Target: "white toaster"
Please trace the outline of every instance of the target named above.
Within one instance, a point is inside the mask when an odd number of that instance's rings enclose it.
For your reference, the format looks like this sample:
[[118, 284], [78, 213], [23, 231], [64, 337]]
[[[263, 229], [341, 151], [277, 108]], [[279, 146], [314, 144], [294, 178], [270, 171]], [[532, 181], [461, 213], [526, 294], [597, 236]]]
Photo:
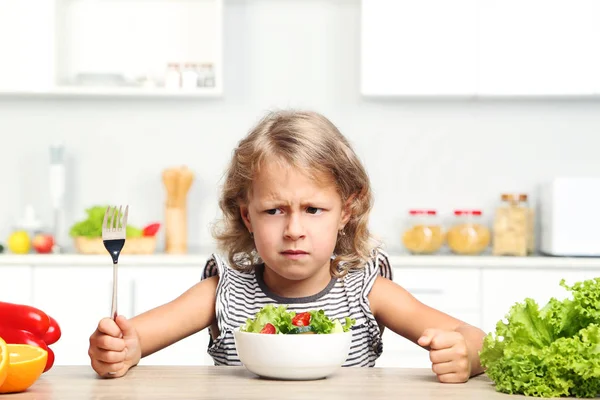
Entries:
[[600, 256], [600, 178], [588, 177], [559, 177], [542, 185], [540, 192], [539, 211], [540, 229], [540, 252], [547, 255], [560, 256]]

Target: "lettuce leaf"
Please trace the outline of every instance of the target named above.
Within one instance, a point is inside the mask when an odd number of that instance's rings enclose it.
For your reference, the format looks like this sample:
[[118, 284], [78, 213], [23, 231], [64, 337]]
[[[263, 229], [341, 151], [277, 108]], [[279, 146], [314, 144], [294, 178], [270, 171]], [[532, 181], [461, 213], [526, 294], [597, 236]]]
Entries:
[[345, 317], [345, 323], [346, 324], [342, 325], [339, 319], [336, 319], [334, 323], [334, 327], [331, 333], [339, 333], [348, 332], [355, 323], [355, 319], [352, 319], [348, 317]]
[[271, 323], [276, 329], [276, 333], [289, 333], [296, 328], [292, 324], [293, 315], [288, 312], [285, 306], [280, 306], [276, 307], [270, 304], [264, 307], [256, 313], [255, 318], [248, 318], [245, 325], [240, 329], [247, 332], [259, 333], [267, 323]]
[[553, 298], [540, 310], [535, 301], [529, 298], [512, 306], [506, 317], [507, 322], [498, 321], [495, 334], [490, 333], [485, 337], [480, 356], [481, 363], [486, 369], [486, 374], [493, 380], [498, 391], [511, 394], [521, 394], [540, 397], [558, 397], [562, 396], [595, 397], [600, 394], [600, 277], [567, 286], [563, 279], [559, 284], [572, 292], [573, 298], [560, 301]]
[[[71, 237], [76, 237], [80, 236], [92, 238], [102, 237], [102, 227], [104, 216], [108, 206], [94, 206], [85, 210], [88, 217], [84, 220], [74, 223], [69, 232]], [[129, 238], [138, 237], [142, 236], [143, 232], [140, 228], [135, 227], [128, 224], [126, 228], [126, 237]]]
[[277, 334], [294, 334], [303, 333], [309, 331], [318, 334], [340, 333], [349, 331], [356, 321], [348, 317], [345, 318], [345, 326], [338, 320], [333, 321], [326, 316], [323, 310], [316, 310], [310, 311], [311, 319], [309, 326], [305, 327], [296, 327], [291, 323], [296, 313], [292, 311], [287, 311], [287, 307], [282, 305], [276, 306], [270, 304], [265, 306], [257, 312], [254, 318], [248, 318], [245, 323], [239, 330], [254, 333], [259, 333], [267, 323], [271, 323], [275, 328]]
[[310, 312], [311, 317], [310, 322], [310, 326], [313, 333], [320, 334], [324, 334], [331, 333], [334, 328], [334, 322], [332, 321], [325, 315], [324, 310], [314, 310]]
[[348, 332], [355, 323], [356, 321], [348, 317], [345, 317], [345, 323], [343, 326], [338, 318], [334, 322], [326, 316], [323, 310], [316, 310], [310, 312], [311, 316], [311, 320], [310, 325], [311, 329], [314, 333], [321, 334]]

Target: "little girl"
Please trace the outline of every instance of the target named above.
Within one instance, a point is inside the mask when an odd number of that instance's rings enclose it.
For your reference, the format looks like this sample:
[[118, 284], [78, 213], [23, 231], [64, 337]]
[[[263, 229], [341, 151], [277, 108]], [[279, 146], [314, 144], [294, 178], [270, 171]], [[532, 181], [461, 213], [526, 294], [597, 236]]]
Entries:
[[392, 280], [392, 270], [387, 257], [372, 241], [367, 225], [372, 203], [372, 195], [368, 175], [347, 140], [327, 118], [313, 112], [277, 112], [265, 117], [234, 150], [219, 204], [225, 217], [214, 231], [223, 257], [213, 254], [204, 267], [201, 281], [172, 301], [128, 320], [124, 317], [102, 319], [90, 339], [89, 355], [93, 369], [101, 376], [121, 377], [144, 357], [208, 327], [211, 339], [208, 350], [216, 365], [241, 365], [235, 349], [233, 333], [266, 304], [285, 304], [289, 310], [299, 312], [322, 308], [331, 319], [355, 318], [351, 350], [344, 366], [374, 366], [383, 349], [381, 334], [385, 327], [429, 350], [433, 371], [441, 382], [464, 382], [482, 371], [478, 354], [485, 336], [483, 331], [423, 304]]

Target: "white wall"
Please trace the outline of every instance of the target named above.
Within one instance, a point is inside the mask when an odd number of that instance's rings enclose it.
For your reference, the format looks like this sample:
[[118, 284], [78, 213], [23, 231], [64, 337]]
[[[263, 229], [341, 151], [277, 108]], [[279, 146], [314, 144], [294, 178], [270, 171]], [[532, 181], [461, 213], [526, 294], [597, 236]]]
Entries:
[[82, 217], [84, 208], [93, 204], [130, 203], [132, 224], [162, 219], [164, 192], [160, 177], [161, 170], [169, 165], [187, 164], [198, 174], [189, 199], [191, 245], [211, 245], [208, 225], [218, 213], [216, 201], [219, 181], [232, 148], [266, 110], [276, 107], [307, 107], [324, 113], [351, 139], [371, 175], [376, 198], [371, 228], [393, 248], [399, 245], [400, 224], [407, 208], [427, 206], [446, 212], [455, 207], [480, 207], [489, 212], [502, 191], [534, 191], [538, 183], [557, 174], [600, 174], [600, 160], [596, 153], [600, 145], [600, 115], [598, 102], [578, 100], [518, 101], [364, 100], [358, 93], [359, 65], [359, 0], [227, 0], [225, 10], [225, 97], [217, 100], [180, 100], [0, 99], [0, 242], [4, 242], [11, 227], [27, 202], [33, 204], [47, 223], [51, 222], [47, 177], [48, 147], [53, 141], [63, 141], [67, 146], [70, 170], [67, 225]]

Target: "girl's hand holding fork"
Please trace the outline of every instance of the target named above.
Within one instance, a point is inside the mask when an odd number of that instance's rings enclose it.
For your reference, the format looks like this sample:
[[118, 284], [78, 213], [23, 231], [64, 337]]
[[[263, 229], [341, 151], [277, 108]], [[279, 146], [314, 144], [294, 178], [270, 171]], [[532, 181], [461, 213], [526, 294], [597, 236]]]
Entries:
[[100, 321], [96, 330], [90, 337], [90, 344], [88, 353], [91, 360], [91, 366], [100, 376], [117, 378], [125, 375], [131, 367], [137, 365], [141, 358], [141, 350], [139, 336], [133, 324], [123, 316], [119, 316], [114, 320], [110, 318], [105, 318]]

